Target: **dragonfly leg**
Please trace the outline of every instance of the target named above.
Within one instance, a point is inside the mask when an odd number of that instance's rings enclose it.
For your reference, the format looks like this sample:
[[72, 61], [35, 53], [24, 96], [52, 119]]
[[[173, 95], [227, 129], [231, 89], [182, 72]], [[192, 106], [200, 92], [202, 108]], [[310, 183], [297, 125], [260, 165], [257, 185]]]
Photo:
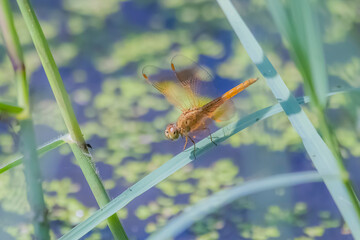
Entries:
[[209, 134], [211, 142], [216, 146], [218, 146], [216, 145], [218, 144], [213, 141], [211, 133]]
[[216, 146], [218, 145], [213, 141], [210, 129], [206, 127], [203, 128], [206, 129], [208, 131], [210, 138], [211, 142]]
[[187, 135], [184, 137], [186, 138], [184, 148], [183, 150], [185, 150], [186, 146], [187, 146], [188, 140], [189, 138], [191, 140], [194, 146], [194, 156], [196, 160], [196, 153], [195, 155], [196, 149], [195, 141], [189, 136]]
[[194, 148], [194, 156], [196, 160], [196, 147], [195, 142], [189, 135], [188, 138], [192, 141]]
[[186, 138], [185, 143], [183, 150], [185, 150], [186, 147], [188, 142], [188, 136], [185, 136], [185, 140]]
[[196, 150], [195, 143], [195, 142], [190, 136], [186, 136], [186, 141], [185, 142], [184, 149], [183, 149], [184, 151], [187, 145], [188, 141], [189, 138], [191, 140], [194, 146], [194, 152]]

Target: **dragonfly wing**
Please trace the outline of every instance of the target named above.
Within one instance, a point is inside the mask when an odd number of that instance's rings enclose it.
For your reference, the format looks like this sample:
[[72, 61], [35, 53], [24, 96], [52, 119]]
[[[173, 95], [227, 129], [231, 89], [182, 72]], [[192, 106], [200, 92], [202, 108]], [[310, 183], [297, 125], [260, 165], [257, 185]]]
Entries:
[[177, 55], [171, 59], [171, 68], [180, 83], [188, 93], [188, 101], [192, 107], [200, 107], [204, 105], [210, 101], [210, 99], [202, 96], [204, 96], [208, 93], [204, 91], [206, 91], [207, 85], [212, 81], [213, 77], [202, 67], [195, 62], [184, 56], [181, 55]]
[[146, 81], [156, 88], [159, 92], [163, 94], [169, 102], [178, 108], [183, 111], [191, 107], [187, 99], [189, 99], [188, 92], [181, 84], [178, 80], [175, 74], [170, 70], [165, 70], [154, 66], [148, 65], [143, 68], [142, 74]]

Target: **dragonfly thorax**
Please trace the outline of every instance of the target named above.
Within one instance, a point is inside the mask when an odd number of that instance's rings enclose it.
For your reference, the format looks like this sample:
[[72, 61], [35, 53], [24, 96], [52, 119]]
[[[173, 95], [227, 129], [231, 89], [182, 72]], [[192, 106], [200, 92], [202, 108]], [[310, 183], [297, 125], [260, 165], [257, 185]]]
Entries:
[[203, 125], [204, 121], [207, 117], [206, 114], [203, 113], [200, 108], [192, 108], [194, 109], [189, 109], [189, 110], [182, 113], [178, 119], [176, 126], [179, 131], [181, 135], [188, 135], [188, 133], [198, 129]]

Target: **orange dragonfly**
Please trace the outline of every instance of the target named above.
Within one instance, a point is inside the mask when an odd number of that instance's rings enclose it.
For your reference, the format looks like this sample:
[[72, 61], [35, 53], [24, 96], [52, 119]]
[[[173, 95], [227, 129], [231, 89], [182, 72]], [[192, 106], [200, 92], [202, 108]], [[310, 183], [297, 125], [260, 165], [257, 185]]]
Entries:
[[142, 74], [146, 81], [155, 87], [158, 91], [164, 95], [169, 102], [182, 111], [176, 123], [172, 123], [168, 124], [165, 130], [165, 137], [171, 140], [177, 140], [180, 136], [185, 138], [184, 151], [190, 138], [194, 146], [194, 153], [196, 149], [195, 142], [190, 135], [203, 130], [208, 130], [212, 142], [216, 145], [216, 143], [212, 141], [212, 137], [208, 125], [210, 120], [220, 121], [227, 120], [234, 112], [233, 104], [231, 98], [257, 81], [257, 78], [249, 79], [226, 92], [221, 96], [213, 99], [203, 96], [202, 91], [207, 88], [206, 85], [212, 81], [212, 77], [205, 69], [189, 59], [181, 55], [177, 55], [171, 59], [171, 70], [166, 70], [151, 66], [143, 67]]

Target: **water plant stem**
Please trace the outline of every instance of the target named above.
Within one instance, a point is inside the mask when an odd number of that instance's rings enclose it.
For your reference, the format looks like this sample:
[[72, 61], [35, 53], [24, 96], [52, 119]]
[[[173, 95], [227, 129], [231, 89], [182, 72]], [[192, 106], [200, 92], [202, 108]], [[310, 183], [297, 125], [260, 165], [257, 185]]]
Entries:
[[[29, 1], [30, 0], [17, 0], [19, 7], [31, 36], [34, 44], [39, 56], [56, 100], [58, 104], [63, 118], [73, 142], [70, 146], [89, 185], [100, 207], [102, 207], [108, 203], [110, 199], [97, 173], [91, 156], [87, 148], [84, 138], [77, 120], [68, 95], [53, 57], [51, 53], [50, 49], [35, 13]], [[116, 214], [108, 218], [108, 223], [109, 227], [112, 232], [115, 239], [128, 239], [124, 230]]]
[[19, 39], [16, 31], [10, 6], [8, 0], [1, 0], [0, 11], [0, 25], [6, 47], [14, 69], [17, 92], [17, 103], [23, 110], [16, 115], [20, 125], [20, 138], [21, 150], [24, 156], [23, 158], [27, 192], [28, 201], [31, 209], [32, 220], [34, 227], [35, 238], [41, 240], [50, 239], [49, 228], [49, 224], [47, 220], [47, 210], [45, 204], [42, 186], [41, 175], [36, 148], [35, 135], [33, 123], [30, 110], [29, 89], [26, 74], [24, 61]]

